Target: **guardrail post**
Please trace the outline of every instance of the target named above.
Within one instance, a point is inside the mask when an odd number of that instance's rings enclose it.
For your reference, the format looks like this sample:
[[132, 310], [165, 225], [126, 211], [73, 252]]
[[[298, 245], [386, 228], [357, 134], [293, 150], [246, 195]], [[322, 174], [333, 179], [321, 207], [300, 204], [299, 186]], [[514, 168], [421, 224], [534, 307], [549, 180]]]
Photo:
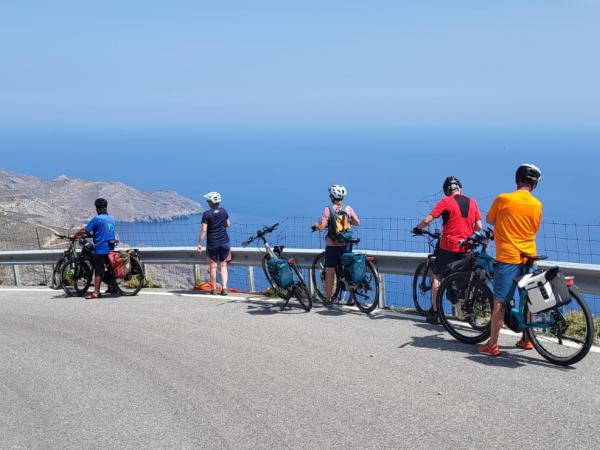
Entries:
[[254, 271], [254, 267], [252, 266], [248, 266], [248, 286], [249, 292], [255, 292], [255, 288]]
[[316, 295], [315, 294], [315, 287], [313, 281], [313, 271], [312, 267], [308, 270], [309, 284], [309, 291], [312, 296]]
[[198, 285], [202, 283], [201, 266], [197, 264], [194, 264], [194, 285]]
[[18, 265], [13, 265], [13, 273], [16, 287], [21, 285], [20, 273]]
[[385, 277], [383, 273], [379, 273], [380, 292], [379, 301], [379, 308], [382, 309], [386, 307], [386, 296], [385, 281]]

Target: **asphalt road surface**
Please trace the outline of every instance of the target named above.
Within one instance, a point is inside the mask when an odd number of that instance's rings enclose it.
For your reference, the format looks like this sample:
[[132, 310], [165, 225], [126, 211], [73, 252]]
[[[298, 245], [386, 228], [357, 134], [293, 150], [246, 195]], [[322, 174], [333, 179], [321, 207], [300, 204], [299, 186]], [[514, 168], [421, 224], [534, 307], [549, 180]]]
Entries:
[[370, 317], [357, 312], [316, 308], [308, 314], [298, 309], [282, 312], [270, 302], [260, 299], [228, 298], [155, 292], [132, 298], [107, 298], [92, 301], [65, 297], [51, 290], [0, 290], [0, 448], [495, 448], [598, 448], [600, 435], [600, 354], [595, 352], [572, 368], [559, 368], [546, 362], [534, 352], [514, 348], [514, 337], [503, 336], [504, 355], [496, 359], [477, 355], [473, 347], [457, 343], [440, 328], [409, 316], [379, 314]]

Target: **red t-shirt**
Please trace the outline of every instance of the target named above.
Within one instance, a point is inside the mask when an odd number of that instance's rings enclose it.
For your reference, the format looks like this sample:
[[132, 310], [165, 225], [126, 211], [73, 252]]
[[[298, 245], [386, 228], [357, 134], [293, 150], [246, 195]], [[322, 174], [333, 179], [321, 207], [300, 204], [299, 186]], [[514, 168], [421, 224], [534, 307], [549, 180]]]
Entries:
[[463, 252], [467, 249], [458, 245], [459, 241], [464, 239], [474, 232], [475, 223], [482, 218], [479, 209], [475, 200], [457, 193], [446, 197], [439, 201], [430, 214], [435, 218], [442, 216], [443, 222], [443, 227], [442, 236], [440, 240], [440, 248], [452, 252]]

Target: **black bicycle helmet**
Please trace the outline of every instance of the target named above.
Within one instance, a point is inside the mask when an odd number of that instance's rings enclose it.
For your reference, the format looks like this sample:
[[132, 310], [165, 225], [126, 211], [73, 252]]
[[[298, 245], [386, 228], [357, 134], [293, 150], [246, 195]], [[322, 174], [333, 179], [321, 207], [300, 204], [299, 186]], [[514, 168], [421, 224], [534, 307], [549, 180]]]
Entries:
[[462, 185], [459, 179], [454, 176], [450, 176], [445, 179], [445, 180], [443, 184], [443, 190], [445, 194], [446, 195], [450, 195], [459, 189], [462, 189]]
[[100, 210], [105, 209], [108, 207], [108, 202], [106, 199], [102, 198], [97, 198], [94, 203], [96, 208], [96, 209]]
[[516, 172], [515, 178], [517, 183], [521, 183], [528, 184], [534, 189], [538, 183], [541, 179], [542, 175], [541, 170], [536, 166], [532, 164], [526, 163], [519, 166]]

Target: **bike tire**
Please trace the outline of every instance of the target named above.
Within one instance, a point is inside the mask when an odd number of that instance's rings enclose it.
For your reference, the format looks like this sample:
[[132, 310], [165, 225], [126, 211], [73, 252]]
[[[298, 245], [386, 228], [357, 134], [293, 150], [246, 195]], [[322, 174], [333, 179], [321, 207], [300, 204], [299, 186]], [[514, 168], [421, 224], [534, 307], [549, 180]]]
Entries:
[[269, 258], [266, 254], [262, 259], [261, 263], [263, 272], [270, 286], [273, 290], [277, 290], [277, 286], [268, 270], [268, 269], [267, 263]]
[[90, 288], [93, 274], [92, 270], [88, 263], [77, 259], [75, 260], [71, 259], [66, 261], [62, 266], [61, 275], [61, 287], [66, 294], [71, 297], [84, 296]]
[[[489, 338], [491, 330], [490, 323], [493, 304], [493, 294], [489, 287], [478, 278], [474, 278], [471, 282], [471, 295], [477, 299], [470, 305], [465, 301], [471, 272], [456, 272], [444, 278], [439, 288], [436, 300], [441, 322], [445, 328], [455, 339], [468, 344], [477, 344]], [[475, 321], [474, 315], [477, 311], [481, 316], [481, 323]], [[456, 298], [452, 297], [456, 290]]]
[[299, 267], [295, 264], [289, 264], [292, 270], [296, 276], [297, 280], [294, 285], [294, 294], [296, 298], [305, 310], [308, 313], [312, 308], [312, 296], [308, 287], [301, 272]]
[[145, 282], [145, 274], [139, 261], [132, 256], [130, 260], [131, 264], [131, 278], [127, 280], [121, 279], [115, 279], [113, 274], [114, 286], [119, 294], [125, 296], [134, 296], [138, 294], [144, 286]]
[[420, 263], [415, 271], [412, 284], [413, 300], [417, 313], [423, 316], [428, 315], [432, 310], [432, 286], [433, 274], [431, 264], [427, 261]]
[[61, 290], [61, 284], [62, 266], [65, 262], [67, 258], [61, 257], [55, 264], [53, 267], [53, 271], [51, 276], [50, 285], [49, 287], [54, 290]]
[[[569, 291], [572, 297], [571, 302], [576, 302], [579, 306], [583, 314], [586, 327], [586, 334], [583, 339], [579, 340], [582, 344], [581, 348], [573, 354], [568, 356], [560, 356], [555, 354], [549, 349], [550, 345], [544, 345], [543, 338], [547, 341], [547, 344], [551, 344], [554, 338], [547, 336], [540, 337], [535, 333], [536, 329], [532, 328], [526, 328], [526, 333], [529, 339], [538, 353], [547, 360], [554, 364], [561, 366], [569, 366], [578, 362], [586, 356], [590, 350], [593, 343], [594, 335], [594, 322], [592, 314], [587, 303], [579, 293], [574, 289], [570, 287]], [[524, 310], [524, 316], [528, 324], [532, 317], [529, 313], [527, 304], [526, 302]], [[550, 314], [554, 311], [561, 308], [556, 308], [546, 312]], [[564, 348], [558, 341], [556, 344]], [[574, 342], [574, 338], [568, 340]], [[563, 333], [559, 329], [559, 334]]]
[[[371, 261], [367, 261], [367, 278], [363, 283], [359, 283], [357, 287], [350, 290], [351, 298], [354, 302], [355, 306], [361, 311], [368, 314], [375, 310], [379, 306], [380, 290], [380, 282], [377, 270]], [[372, 298], [367, 296], [370, 291], [374, 292]]]
[[[325, 252], [322, 253], [318, 254], [313, 261], [311, 268], [311, 273], [312, 285], [314, 290], [313, 301], [316, 300], [326, 303], [324, 291], [325, 291]], [[334, 280], [333, 292], [333, 300], [341, 298], [341, 286], [337, 282], [337, 269], [336, 271], [336, 276]]]

